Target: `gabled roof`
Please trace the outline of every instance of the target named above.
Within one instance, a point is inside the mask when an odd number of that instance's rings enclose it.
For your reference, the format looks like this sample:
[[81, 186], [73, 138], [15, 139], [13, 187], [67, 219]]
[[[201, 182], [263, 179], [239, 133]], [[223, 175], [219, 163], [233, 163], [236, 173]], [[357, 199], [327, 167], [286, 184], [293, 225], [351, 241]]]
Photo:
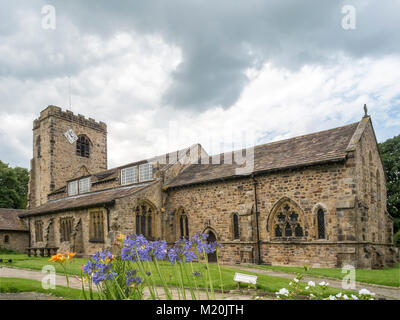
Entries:
[[[330, 162], [342, 161], [346, 159], [346, 150], [359, 124], [358, 122], [352, 124], [332, 129], [305, 135], [285, 140], [274, 142], [254, 147], [254, 169], [252, 173], [256, 174], [306, 166], [315, 165]], [[169, 188], [178, 187], [207, 182], [243, 176], [237, 174], [236, 169], [243, 167], [234, 162], [231, 164], [224, 164], [224, 154], [221, 154], [221, 164], [211, 164], [211, 156], [208, 164], [192, 164], [166, 185]]]
[[72, 210], [77, 210], [92, 207], [100, 206], [109, 204], [113, 204], [115, 200], [121, 198], [129, 196], [154, 184], [155, 182], [149, 183], [122, 187], [105, 190], [83, 194], [50, 201], [39, 207], [30, 210], [26, 210], [20, 217], [27, 217], [50, 213], [54, 213]]
[[0, 209], [0, 230], [13, 231], [28, 231], [28, 229], [24, 222], [19, 218], [19, 214], [25, 213], [28, 211], [26, 210], [4, 209]]

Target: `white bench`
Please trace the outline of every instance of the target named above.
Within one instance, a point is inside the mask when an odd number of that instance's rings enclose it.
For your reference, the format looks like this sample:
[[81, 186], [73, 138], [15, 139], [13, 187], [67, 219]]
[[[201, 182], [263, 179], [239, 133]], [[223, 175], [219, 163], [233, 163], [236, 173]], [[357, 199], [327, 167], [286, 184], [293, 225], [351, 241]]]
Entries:
[[257, 276], [245, 274], [237, 273], [235, 273], [234, 280], [236, 282], [238, 282], [238, 286], [240, 289], [240, 283], [244, 283], [256, 285], [257, 283]]

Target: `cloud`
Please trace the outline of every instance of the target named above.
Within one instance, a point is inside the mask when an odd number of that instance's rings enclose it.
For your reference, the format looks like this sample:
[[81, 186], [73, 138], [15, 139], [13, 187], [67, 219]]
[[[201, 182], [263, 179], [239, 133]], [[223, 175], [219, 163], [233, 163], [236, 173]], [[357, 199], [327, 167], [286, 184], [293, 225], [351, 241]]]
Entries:
[[[387, 138], [399, 132], [399, 69], [400, 35], [397, 31], [400, 3], [391, 1], [269, 1], [253, 0], [242, 2], [223, 0], [217, 2], [191, 1], [95, 1], [23, 0], [0, 3], [0, 151], [2, 159], [14, 164], [28, 166], [32, 123], [42, 109], [51, 103], [69, 109], [69, 82], [71, 87], [72, 111], [109, 124], [109, 158], [112, 166], [152, 156], [200, 142], [212, 153], [217, 153], [220, 146], [228, 150], [241, 141], [239, 136], [232, 138], [232, 132], [254, 132], [254, 143], [260, 143], [332, 127], [359, 120], [364, 102], [369, 105], [379, 139]], [[46, 4], [54, 5], [57, 13], [57, 29], [53, 31], [41, 29], [41, 7]], [[343, 4], [356, 6], [357, 29], [345, 31], [341, 26]], [[18, 126], [9, 125], [18, 120]]]

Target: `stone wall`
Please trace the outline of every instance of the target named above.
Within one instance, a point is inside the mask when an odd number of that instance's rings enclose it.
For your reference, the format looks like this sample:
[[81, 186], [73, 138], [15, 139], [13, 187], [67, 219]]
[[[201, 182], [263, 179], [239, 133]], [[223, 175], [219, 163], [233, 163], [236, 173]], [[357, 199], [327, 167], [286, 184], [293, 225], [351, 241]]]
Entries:
[[[23, 253], [28, 246], [29, 242], [29, 233], [27, 232], [13, 231], [0, 231], [0, 248], [2, 248], [16, 251], [21, 252]], [[5, 242], [5, 239], [7, 235], [8, 237], [8, 243]]]

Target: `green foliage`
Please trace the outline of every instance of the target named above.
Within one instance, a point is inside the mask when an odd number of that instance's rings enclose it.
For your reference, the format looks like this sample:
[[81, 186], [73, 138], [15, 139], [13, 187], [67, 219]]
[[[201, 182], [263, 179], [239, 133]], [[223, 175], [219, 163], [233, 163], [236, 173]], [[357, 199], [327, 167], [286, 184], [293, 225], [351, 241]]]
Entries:
[[400, 229], [394, 236], [394, 242], [395, 246], [400, 247]]
[[[388, 211], [392, 216], [396, 218], [400, 218], [400, 135], [395, 137], [387, 140], [379, 145], [379, 147], [386, 174], [387, 184], [387, 195], [388, 199], [387, 204]], [[399, 223], [397, 221], [397, 228]]]
[[10, 168], [9, 165], [4, 163], [0, 160], [0, 208], [25, 209], [27, 204], [27, 194], [28, 190], [29, 174], [27, 169], [17, 167], [15, 168]]

